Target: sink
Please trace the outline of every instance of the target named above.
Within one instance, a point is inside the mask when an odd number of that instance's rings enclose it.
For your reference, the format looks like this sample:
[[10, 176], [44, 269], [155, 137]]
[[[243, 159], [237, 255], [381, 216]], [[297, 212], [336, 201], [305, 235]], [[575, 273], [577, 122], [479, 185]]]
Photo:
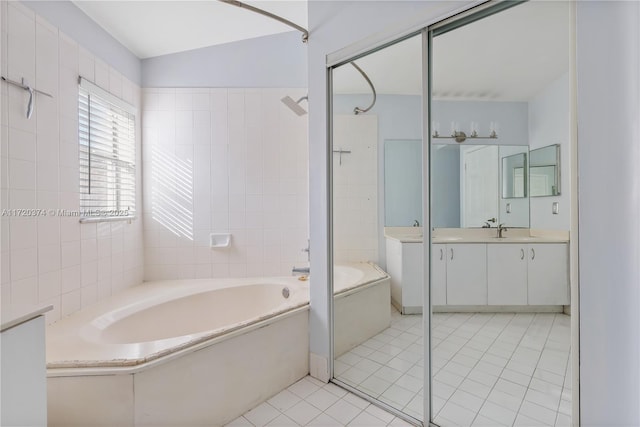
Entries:
[[462, 237], [456, 237], [449, 236], [445, 237], [433, 237], [433, 239], [441, 241], [455, 241], [462, 240]]

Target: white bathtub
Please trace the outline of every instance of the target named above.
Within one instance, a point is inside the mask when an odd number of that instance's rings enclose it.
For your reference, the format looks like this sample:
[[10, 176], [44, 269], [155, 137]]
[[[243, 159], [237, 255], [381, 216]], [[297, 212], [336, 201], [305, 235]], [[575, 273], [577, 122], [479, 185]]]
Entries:
[[[47, 330], [47, 354], [49, 426], [178, 426], [223, 425], [309, 373], [308, 312], [309, 282], [292, 277], [274, 278], [177, 280], [150, 282], [125, 291], [49, 326]], [[377, 283], [389, 283], [386, 274], [372, 264], [354, 264], [347, 266], [336, 266], [336, 294], [357, 295], [357, 290], [368, 291]], [[282, 294], [286, 287], [288, 299]]]

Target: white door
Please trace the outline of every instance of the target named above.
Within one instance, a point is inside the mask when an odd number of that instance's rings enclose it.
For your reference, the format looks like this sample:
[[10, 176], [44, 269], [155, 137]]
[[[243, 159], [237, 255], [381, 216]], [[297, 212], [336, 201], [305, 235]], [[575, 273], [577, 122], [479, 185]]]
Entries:
[[498, 146], [480, 146], [478, 147], [468, 147], [462, 151], [462, 165], [461, 169], [463, 186], [461, 190], [462, 222], [461, 227], [481, 227], [487, 219], [497, 217], [499, 206], [498, 193], [499, 195]]
[[487, 305], [487, 293], [486, 244], [451, 244], [447, 246], [447, 269], [446, 273], [447, 279], [447, 305]]
[[498, 244], [487, 244], [487, 266], [488, 288], [488, 305], [527, 305], [527, 245], [496, 243]]

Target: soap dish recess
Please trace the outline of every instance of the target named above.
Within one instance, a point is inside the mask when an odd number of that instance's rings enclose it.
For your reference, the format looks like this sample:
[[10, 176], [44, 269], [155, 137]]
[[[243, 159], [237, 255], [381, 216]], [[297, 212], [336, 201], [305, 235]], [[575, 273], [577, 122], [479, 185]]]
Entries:
[[227, 233], [210, 233], [210, 248], [225, 248], [230, 246], [231, 234]]

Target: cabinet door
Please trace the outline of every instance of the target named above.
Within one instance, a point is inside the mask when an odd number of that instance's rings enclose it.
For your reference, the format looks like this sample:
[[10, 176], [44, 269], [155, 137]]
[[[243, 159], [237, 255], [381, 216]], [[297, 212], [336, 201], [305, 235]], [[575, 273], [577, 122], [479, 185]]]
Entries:
[[498, 244], [487, 244], [487, 266], [488, 288], [488, 305], [527, 305], [527, 246], [515, 244], [497, 243]]
[[449, 244], [447, 247], [447, 305], [487, 305], [487, 293], [486, 244]]
[[568, 249], [566, 244], [561, 243], [559, 244], [530, 244], [528, 256], [528, 303], [531, 305], [569, 305], [568, 268]]
[[431, 275], [432, 279], [431, 284], [431, 305], [444, 305], [447, 303], [446, 296], [447, 291], [446, 258], [447, 248], [445, 244], [433, 244], [431, 257], [432, 261], [431, 268]]

